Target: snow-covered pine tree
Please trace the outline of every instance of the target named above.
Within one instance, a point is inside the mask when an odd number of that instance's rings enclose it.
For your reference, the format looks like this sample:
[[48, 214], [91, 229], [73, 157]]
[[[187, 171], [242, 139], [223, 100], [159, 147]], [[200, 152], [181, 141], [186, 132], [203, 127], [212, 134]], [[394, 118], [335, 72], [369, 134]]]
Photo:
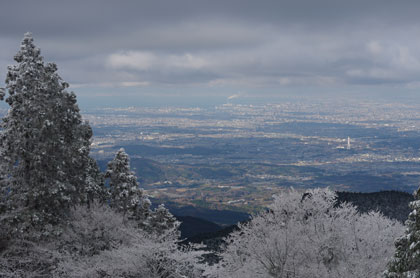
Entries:
[[179, 227], [180, 223], [169, 211], [162, 203], [157, 208], [153, 210], [147, 220], [145, 227], [148, 231], [157, 233], [158, 234], [162, 234], [166, 232], [177, 232]]
[[104, 175], [100, 170], [97, 164], [96, 160], [90, 157], [88, 165], [86, 170], [87, 174], [86, 176], [85, 187], [84, 186], [85, 191], [80, 194], [83, 196], [83, 203], [85, 203], [89, 206], [95, 200], [99, 201], [100, 203], [104, 203], [108, 200], [109, 196], [109, 190], [105, 186], [105, 179]]
[[[113, 160], [108, 163], [107, 170], [105, 174], [105, 178], [109, 178], [110, 202], [111, 207], [125, 214], [129, 212], [129, 216], [141, 219], [147, 218], [147, 214], [149, 213], [150, 202], [144, 194], [137, 181], [137, 178], [134, 173], [130, 169], [130, 160], [128, 155], [122, 147], [116, 154]], [[139, 215], [140, 213], [144, 215]]]
[[[68, 86], [57, 73], [57, 66], [53, 63], [44, 64], [43, 58], [40, 54], [40, 49], [34, 45], [32, 35], [26, 32], [19, 51], [14, 58], [17, 64], [9, 67], [6, 80], [6, 88], [8, 95], [5, 100], [10, 107], [8, 113], [1, 124], [0, 143], [0, 154], [3, 166], [7, 175], [6, 185], [8, 189], [7, 199], [8, 207], [16, 213], [14, 219], [20, 219], [20, 222], [32, 225], [37, 224], [53, 224], [58, 222], [67, 212], [70, 206], [80, 201], [80, 193], [85, 191], [86, 170], [89, 163], [90, 140], [92, 133], [90, 126], [82, 120], [74, 93], [65, 91]], [[5, 95], [1, 90], [0, 98], [4, 99]]]
[[420, 214], [419, 216], [420, 208], [420, 186], [415, 195], [415, 200], [410, 203], [409, 205], [412, 211], [409, 215], [408, 220], [405, 222], [406, 230], [404, 235], [396, 240], [395, 245], [396, 249], [394, 257], [388, 265], [388, 268], [385, 272], [385, 278], [420, 278]]

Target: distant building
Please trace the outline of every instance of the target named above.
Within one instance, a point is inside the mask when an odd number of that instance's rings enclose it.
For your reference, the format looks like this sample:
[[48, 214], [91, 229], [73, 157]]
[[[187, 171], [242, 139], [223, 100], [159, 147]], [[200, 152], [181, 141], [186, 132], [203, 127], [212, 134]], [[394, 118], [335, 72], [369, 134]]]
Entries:
[[347, 140], [347, 149], [349, 150], [351, 147], [350, 141], [350, 137], [348, 137]]

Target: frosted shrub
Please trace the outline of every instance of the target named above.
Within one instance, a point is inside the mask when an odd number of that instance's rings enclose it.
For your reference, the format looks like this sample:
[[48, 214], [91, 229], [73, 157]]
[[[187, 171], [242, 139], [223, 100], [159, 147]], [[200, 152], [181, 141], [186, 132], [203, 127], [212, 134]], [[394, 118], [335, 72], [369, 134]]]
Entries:
[[98, 254], [102, 251], [116, 247], [122, 244], [128, 244], [130, 241], [128, 232], [130, 229], [129, 223], [124, 223], [128, 221], [120, 214], [115, 212], [105, 205], [101, 205], [95, 202], [88, 208], [84, 206], [78, 206], [71, 210], [70, 221], [60, 237], [60, 244], [59, 249], [69, 254], [74, 255], [89, 256]]
[[72, 220], [64, 231], [59, 246], [61, 260], [54, 273], [55, 277], [143, 277], [147, 278], [160, 277], [176, 278], [187, 277], [201, 277], [202, 272], [197, 262], [201, 253], [188, 248], [183, 250], [179, 249], [177, 242], [177, 233], [170, 234], [166, 233], [161, 236], [155, 233], [151, 234], [138, 228], [135, 222], [129, 220], [122, 214], [102, 205], [94, 204], [89, 209], [81, 206], [72, 210]]
[[328, 278], [347, 277], [351, 278], [380, 277], [386, 266], [386, 262], [395, 250], [393, 244], [395, 238], [403, 232], [403, 226], [399, 223], [389, 219], [376, 212], [372, 212], [368, 214], [359, 214], [354, 206], [350, 204], [335, 205], [336, 194], [328, 189], [320, 189], [308, 190], [304, 195], [292, 189], [274, 197], [274, 203], [270, 206], [269, 211], [253, 218], [248, 224], [240, 225], [240, 230], [235, 232], [227, 239], [228, 245], [222, 255], [222, 260], [215, 270], [208, 270], [208, 275], [214, 277], [277, 277], [300, 278], [311, 277]]

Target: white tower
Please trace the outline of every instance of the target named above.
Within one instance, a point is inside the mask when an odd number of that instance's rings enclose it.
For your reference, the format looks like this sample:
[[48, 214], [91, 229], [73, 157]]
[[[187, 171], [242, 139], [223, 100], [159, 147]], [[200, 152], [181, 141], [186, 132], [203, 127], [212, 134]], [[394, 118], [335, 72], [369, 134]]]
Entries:
[[351, 147], [350, 141], [350, 137], [348, 137], [347, 140], [347, 149], [350, 149]]

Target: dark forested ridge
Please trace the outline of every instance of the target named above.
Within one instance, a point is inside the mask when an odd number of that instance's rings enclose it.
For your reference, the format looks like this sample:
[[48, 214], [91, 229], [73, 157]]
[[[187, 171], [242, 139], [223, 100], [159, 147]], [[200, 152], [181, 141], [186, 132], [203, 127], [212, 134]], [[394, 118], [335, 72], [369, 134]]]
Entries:
[[395, 219], [403, 223], [407, 218], [411, 210], [408, 205], [408, 203], [414, 200], [414, 196], [406, 192], [394, 191], [382, 191], [380, 192], [367, 193], [349, 192], [337, 192], [338, 198], [338, 203], [346, 202], [350, 202], [356, 206], [361, 213], [365, 213], [371, 211], [378, 211], [382, 213], [386, 216], [390, 218]]
[[246, 213], [242, 212], [235, 211], [229, 210], [222, 210], [210, 209], [201, 207], [187, 206], [174, 206], [169, 203], [168, 204], [164, 203], [173, 215], [180, 216], [191, 216], [203, 219], [210, 222], [216, 223], [221, 226], [228, 226], [236, 223], [242, 221], [246, 221], [250, 215]]
[[181, 238], [189, 238], [200, 234], [207, 233], [213, 233], [219, 231], [223, 229], [223, 227], [216, 224], [212, 222], [202, 219], [190, 216], [176, 216], [176, 219], [181, 222], [179, 229], [181, 233]]

